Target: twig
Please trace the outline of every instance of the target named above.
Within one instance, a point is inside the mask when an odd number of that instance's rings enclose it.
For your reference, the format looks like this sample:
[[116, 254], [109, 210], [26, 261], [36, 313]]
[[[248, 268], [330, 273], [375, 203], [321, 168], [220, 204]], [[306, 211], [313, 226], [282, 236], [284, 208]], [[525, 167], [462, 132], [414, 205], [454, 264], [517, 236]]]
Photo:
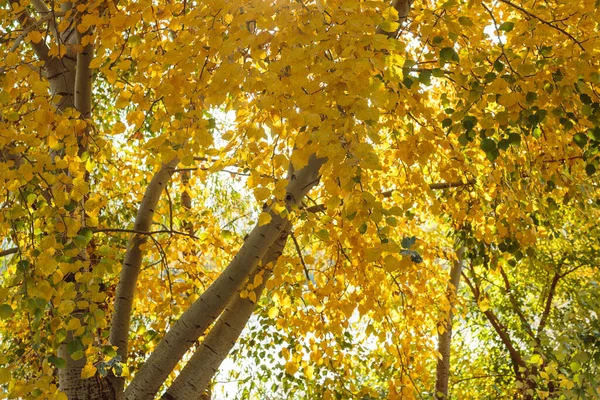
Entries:
[[[472, 179], [465, 182], [460, 181], [446, 182], [434, 183], [429, 185], [430, 190], [441, 190], [459, 187], [465, 186], [472, 185], [476, 183], [476, 179]], [[324, 204], [318, 204], [313, 206], [312, 206], [305, 209], [306, 211], [314, 213], [321, 212], [325, 211], [326, 207]], [[381, 193], [384, 198], [390, 198], [395, 190], [392, 190]]]
[[572, 35], [563, 29], [547, 21], [517, 5], [508, 0], [499, 0], [499, 1], [508, 5], [520, 11], [531, 18], [535, 18], [542, 23], [560, 32], [570, 38], [573, 42], [577, 44], [580, 49], [585, 52], [586, 51], [581, 42], [579, 41]]
[[305, 262], [302, 255], [301, 249], [297, 240], [292, 232], [290, 232], [290, 236], [291, 236], [298, 255], [302, 264], [307, 281], [307, 285], [311, 281], [306, 263]]
[[96, 233], [122, 232], [127, 233], [132, 233], [151, 236], [155, 234], [159, 234], [166, 233], [180, 235], [192, 238], [198, 240], [199, 238], [195, 235], [183, 232], [172, 230], [145, 231], [143, 231], [132, 229], [110, 228], [101, 228], [97, 229], [94, 229], [93, 232]]

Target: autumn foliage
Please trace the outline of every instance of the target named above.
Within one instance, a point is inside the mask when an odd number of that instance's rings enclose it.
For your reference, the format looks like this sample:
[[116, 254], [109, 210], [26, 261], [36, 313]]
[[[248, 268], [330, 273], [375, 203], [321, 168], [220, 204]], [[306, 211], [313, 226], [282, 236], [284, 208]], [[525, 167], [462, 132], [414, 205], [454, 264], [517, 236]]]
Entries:
[[295, 0], [273, 1], [87, 1], [1, 0], [0, 13], [0, 395], [11, 399], [196, 399], [210, 391], [211, 382], [228, 354], [238, 398], [391, 399], [434, 398], [600, 398], [599, 206], [600, 86], [600, 5], [592, 1], [387, 1]]

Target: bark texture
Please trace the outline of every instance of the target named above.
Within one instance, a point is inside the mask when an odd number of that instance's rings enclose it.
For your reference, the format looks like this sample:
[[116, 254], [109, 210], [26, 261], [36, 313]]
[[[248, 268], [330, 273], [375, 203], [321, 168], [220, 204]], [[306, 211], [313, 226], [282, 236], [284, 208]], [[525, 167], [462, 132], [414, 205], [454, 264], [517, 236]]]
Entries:
[[[215, 325], [210, 331], [163, 397], [168, 400], [198, 400], [200, 394], [208, 387], [212, 378], [237, 341], [247, 322], [255, 309], [256, 304], [249, 299], [237, 296], [222, 313]], [[263, 266], [276, 262], [282, 253], [285, 246], [289, 231], [284, 232], [271, 247], [261, 262]], [[260, 297], [268, 280], [272, 274], [272, 270], [267, 268], [259, 268], [249, 277], [249, 282], [253, 282], [255, 275], [262, 274], [262, 283], [254, 289], [257, 301]]]
[[[122, 362], [126, 363], [128, 354], [128, 336], [136, 284], [143, 258], [141, 246], [147, 242], [148, 235], [133, 233], [130, 238], [124, 259], [115, 298], [115, 305], [110, 332], [110, 343], [118, 348], [116, 353], [121, 356]], [[178, 163], [178, 159], [174, 159], [162, 167], [154, 176], [147, 187], [137, 213], [134, 225], [134, 231], [146, 232], [150, 230], [156, 207], [166, 184], [170, 179]], [[124, 379], [113, 376], [112, 381], [118, 394], [124, 390]]]
[[[257, 225], [252, 231], [232, 261], [201, 297], [192, 304], [173, 325], [141, 368], [125, 391], [125, 398], [129, 400], [140, 400], [151, 399], [156, 395], [162, 384], [185, 353], [217, 318], [266, 254], [272, 245], [286, 230], [288, 223], [284, 217], [267, 208], [264, 212], [269, 212], [272, 220], [263, 226]], [[313, 155], [309, 158], [308, 165], [290, 176], [286, 192], [285, 203], [289, 209], [298, 205], [311, 188], [317, 184], [319, 179], [319, 170], [326, 160]]]

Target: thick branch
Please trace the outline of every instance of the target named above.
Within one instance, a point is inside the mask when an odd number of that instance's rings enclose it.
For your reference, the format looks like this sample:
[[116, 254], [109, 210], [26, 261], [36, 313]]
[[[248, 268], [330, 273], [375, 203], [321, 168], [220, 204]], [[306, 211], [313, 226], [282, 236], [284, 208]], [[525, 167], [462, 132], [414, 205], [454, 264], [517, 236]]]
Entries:
[[395, 8], [398, 13], [398, 19], [397, 21], [399, 24], [398, 28], [391, 32], [384, 31], [381, 27], [377, 27], [377, 34], [383, 34], [391, 38], [398, 36], [399, 31], [403, 24], [406, 20], [410, 11], [411, 6], [414, 0], [393, 0], [391, 5]]
[[[135, 233], [131, 235], [125, 255], [115, 298], [115, 304], [110, 333], [110, 343], [118, 348], [117, 352], [121, 357], [122, 361], [126, 363], [128, 351], [128, 338], [130, 321], [135, 289], [143, 257], [141, 246], [146, 243], [148, 235]], [[134, 230], [140, 232], [147, 232], [150, 228], [159, 199], [166, 184], [170, 178], [179, 160], [175, 159], [161, 167], [149, 183], [139, 207], [134, 225]], [[122, 391], [124, 383], [122, 379], [118, 379], [115, 383], [115, 389]]]
[[[190, 347], [218, 317], [229, 302], [237, 292], [278, 237], [286, 232], [287, 219], [267, 208], [264, 212], [270, 212], [271, 221], [264, 225], [256, 225], [230, 264], [200, 297], [182, 315], [173, 325], [144, 364], [125, 391], [125, 398], [129, 400], [144, 400], [153, 398], [175, 366]], [[312, 155], [307, 166], [290, 176], [285, 200], [288, 210], [297, 206], [312, 187], [318, 183], [319, 171], [325, 160]]]
[[[24, 31], [23, 34], [18, 37], [13, 47], [12, 51], [16, 50], [16, 49], [22, 40], [26, 35], [28, 33], [40, 24], [34, 18], [33, 19], [25, 8], [19, 14], [17, 18]], [[49, 49], [45, 42], [41, 41], [37, 43], [30, 42], [34, 51], [37, 56], [41, 61], [47, 62], [51, 59], [48, 55]], [[16, 0], [12, 0], [10, 4], [14, 6], [20, 3]]]
[[[169, 400], [198, 400], [198, 394], [203, 392], [209, 385], [212, 378], [235, 344], [255, 308], [255, 304], [250, 298], [237, 296], [228, 306], [198, 348], [192, 357], [166, 392], [163, 398]], [[286, 242], [288, 229], [285, 234], [278, 238], [261, 262], [263, 266], [276, 262], [282, 252]], [[272, 269], [261, 268], [256, 270], [249, 278], [248, 282], [254, 282], [254, 276], [262, 274], [262, 283], [254, 289], [256, 301], [260, 298], [266, 284], [272, 273]]]
[[[92, 71], [89, 66], [93, 58], [94, 46], [90, 43], [83, 47], [83, 51], [77, 55], [76, 65], [75, 86], [75, 107], [80, 113], [82, 118], [87, 119], [91, 117], [92, 101], [92, 82], [93, 80]], [[82, 34], [77, 31], [77, 43], [81, 44]]]

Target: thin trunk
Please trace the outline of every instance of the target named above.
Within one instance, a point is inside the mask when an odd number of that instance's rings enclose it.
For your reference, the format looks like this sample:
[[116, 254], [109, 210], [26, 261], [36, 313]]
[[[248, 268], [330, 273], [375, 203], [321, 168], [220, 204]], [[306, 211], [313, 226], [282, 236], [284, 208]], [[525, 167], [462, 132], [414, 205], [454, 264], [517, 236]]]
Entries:
[[448, 388], [450, 365], [452, 326], [453, 313], [452, 309], [456, 303], [456, 299], [460, 282], [460, 278], [462, 270], [464, 247], [462, 247], [456, 252], [457, 259], [453, 262], [450, 273], [450, 278], [447, 290], [447, 295], [450, 308], [444, 324], [444, 332], [439, 335], [438, 346], [438, 352], [441, 353], [437, 363], [436, 374], [436, 391], [435, 398], [441, 400], [448, 399]]
[[[287, 222], [285, 216], [280, 215], [267, 208], [264, 212], [270, 212], [271, 221], [263, 225], [256, 225], [232, 261], [201, 297], [192, 304], [173, 325], [141, 368], [125, 391], [125, 398], [129, 400], [142, 400], [154, 398], [162, 384], [185, 353], [218, 317], [262, 259], [276, 239], [286, 232]], [[290, 176], [286, 191], [285, 202], [288, 210], [298, 205], [311, 188], [317, 184], [319, 179], [319, 171], [325, 160], [312, 155], [309, 159], [308, 165]]]
[[[110, 331], [110, 343], [118, 348], [116, 353], [121, 356], [121, 361], [126, 364], [128, 353], [128, 339], [130, 322], [136, 285], [143, 258], [142, 246], [148, 241], [148, 235], [140, 234], [131, 234], [124, 259], [119, 281], [116, 292], [114, 310]], [[171, 177], [178, 163], [178, 159], [174, 159], [162, 167], [154, 176], [148, 185], [138, 210], [134, 224], [134, 230], [145, 232], [150, 230], [156, 208], [164, 188]], [[118, 394], [124, 391], [124, 379], [119, 377], [112, 377], [112, 381]]]
[[[237, 341], [246, 324], [253, 312], [256, 305], [251, 299], [237, 296], [223, 312], [214, 326], [199, 346], [192, 357], [166, 392], [163, 398], [169, 400], [198, 400], [200, 395], [209, 385], [212, 378]], [[288, 234], [287, 228], [285, 232], [271, 247], [262, 262], [263, 266], [276, 262], [284, 249]], [[258, 301], [266, 284], [272, 273], [272, 269], [261, 268], [256, 270], [250, 277], [249, 282], [253, 282], [256, 275], [262, 274], [262, 283], [254, 289], [256, 301]]]

